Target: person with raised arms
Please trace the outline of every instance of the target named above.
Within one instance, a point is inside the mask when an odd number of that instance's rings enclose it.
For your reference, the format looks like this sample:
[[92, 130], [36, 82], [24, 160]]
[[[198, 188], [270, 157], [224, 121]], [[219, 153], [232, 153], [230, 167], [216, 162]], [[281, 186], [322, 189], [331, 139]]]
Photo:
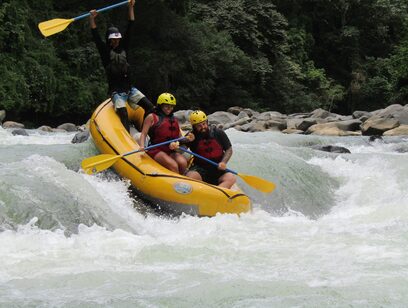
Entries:
[[130, 129], [126, 104], [127, 101], [131, 108], [135, 109], [139, 106], [143, 108], [145, 112], [145, 117], [153, 110], [154, 106], [146, 97], [142, 92], [132, 85], [131, 78], [130, 66], [128, 62], [128, 52], [135, 18], [134, 13], [134, 8], [135, 0], [129, 0], [128, 9], [129, 22], [125, 33], [123, 36], [117, 27], [109, 27], [106, 34], [106, 42], [103, 42], [98, 32], [95, 19], [98, 13], [95, 9], [90, 11], [90, 25], [93, 39], [99, 52], [108, 80], [109, 92], [117, 114], [120, 118], [122, 123], [129, 133]]

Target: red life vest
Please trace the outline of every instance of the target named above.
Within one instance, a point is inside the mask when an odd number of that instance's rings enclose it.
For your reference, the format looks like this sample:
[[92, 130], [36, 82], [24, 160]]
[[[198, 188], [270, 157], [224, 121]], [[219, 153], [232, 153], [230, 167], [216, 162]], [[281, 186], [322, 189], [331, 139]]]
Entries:
[[[224, 151], [222, 146], [214, 136], [214, 132], [211, 128], [208, 137], [199, 137], [195, 151], [198, 154], [206, 158], [218, 163], [221, 162], [222, 159], [224, 155]], [[199, 159], [195, 159], [195, 163], [199, 165], [207, 165], [209, 164], [204, 161]]]
[[[150, 138], [150, 144], [155, 144], [178, 138], [180, 135], [180, 130], [179, 125], [177, 119], [173, 115], [169, 116], [166, 116], [160, 113], [152, 113], [153, 119], [153, 124], [150, 128], [148, 134]], [[164, 147], [168, 148], [168, 144]]]

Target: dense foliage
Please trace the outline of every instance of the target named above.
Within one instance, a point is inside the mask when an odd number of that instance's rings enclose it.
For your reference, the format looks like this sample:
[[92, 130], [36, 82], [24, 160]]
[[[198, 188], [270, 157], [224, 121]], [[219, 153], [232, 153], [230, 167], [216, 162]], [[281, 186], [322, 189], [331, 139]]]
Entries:
[[[308, 0], [138, 0], [136, 4], [136, 27], [130, 57], [135, 85], [153, 101], [163, 90], [176, 94], [180, 109], [200, 107], [209, 112], [237, 105], [263, 110], [276, 110], [287, 113], [309, 111], [319, 107], [342, 113], [349, 113], [355, 110], [373, 110], [395, 103], [406, 104], [408, 100], [408, 6], [407, 0]], [[108, 5], [105, 0], [69, 1], [2, 0], [0, 7], [0, 109], [6, 109], [10, 118], [35, 124], [56, 123], [64, 120], [81, 123], [87, 118], [100, 101], [107, 97], [106, 78], [96, 49], [92, 41], [87, 20], [76, 21], [65, 30], [51, 37], [43, 38], [36, 27], [39, 22], [55, 18], [72, 18], [90, 10]], [[127, 20], [127, 7], [121, 7], [97, 16], [98, 31], [103, 35], [108, 25], [115, 24], [124, 30]]]

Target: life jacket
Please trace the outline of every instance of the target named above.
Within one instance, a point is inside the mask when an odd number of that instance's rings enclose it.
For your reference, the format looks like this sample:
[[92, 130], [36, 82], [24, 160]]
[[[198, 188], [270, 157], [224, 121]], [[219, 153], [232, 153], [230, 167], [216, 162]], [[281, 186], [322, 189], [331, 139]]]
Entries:
[[[153, 119], [153, 124], [150, 128], [148, 134], [150, 138], [150, 144], [155, 144], [178, 138], [180, 135], [180, 129], [179, 124], [177, 120], [173, 114], [166, 116], [161, 111], [157, 111], [152, 113]], [[164, 147], [168, 148], [168, 144]]]
[[[210, 128], [209, 135], [207, 136], [198, 136], [198, 140], [195, 152], [200, 155], [215, 162], [220, 163], [224, 155], [224, 151], [222, 146], [215, 137], [214, 132], [215, 128]], [[209, 165], [203, 160], [195, 159], [195, 163], [199, 165]]]
[[127, 55], [125, 50], [123, 50], [119, 53], [114, 51], [115, 50], [111, 50], [110, 53], [110, 61], [107, 67], [108, 72], [112, 75], [115, 76], [122, 76], [127, 74], [130, 66], [127, 60]]

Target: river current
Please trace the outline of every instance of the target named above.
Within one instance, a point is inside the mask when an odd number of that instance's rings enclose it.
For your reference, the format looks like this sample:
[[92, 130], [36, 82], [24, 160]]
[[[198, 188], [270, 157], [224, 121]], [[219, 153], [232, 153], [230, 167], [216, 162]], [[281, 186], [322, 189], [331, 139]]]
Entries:
[[[246, 133], [228, 130], [235, 152], [228, 167], [241, 173], [256, 175], [275, 183], [278, 187], [271, 195], [265, 195], [240, 182], [240, 186], [253, 200], [254, 212], [242, 215], [221, 215], [211, 218], [184, 216], [173, 218], [159, 216], [146, 210], [145, 205], [131, 192], [128, 181], [119, 179], [111, 170], [91, 177], [78, 170], [82, 159], [99, 153], [91, 141], [81, 144], [70, 144], [73, 133], [44, 133], [28, 129], [29, 136], [13, 136], [10, 131], [0, 128], [0, 307], [294, 307], [407, 307], [408, 300], [408, 137], [390, 137], [370, 143], [367, 137], [329, 137], [281, 134], [276, 132]], [[317, 145], [334, 145], [348, 148], [352, 154], [336, 154], [315, 150]]]

